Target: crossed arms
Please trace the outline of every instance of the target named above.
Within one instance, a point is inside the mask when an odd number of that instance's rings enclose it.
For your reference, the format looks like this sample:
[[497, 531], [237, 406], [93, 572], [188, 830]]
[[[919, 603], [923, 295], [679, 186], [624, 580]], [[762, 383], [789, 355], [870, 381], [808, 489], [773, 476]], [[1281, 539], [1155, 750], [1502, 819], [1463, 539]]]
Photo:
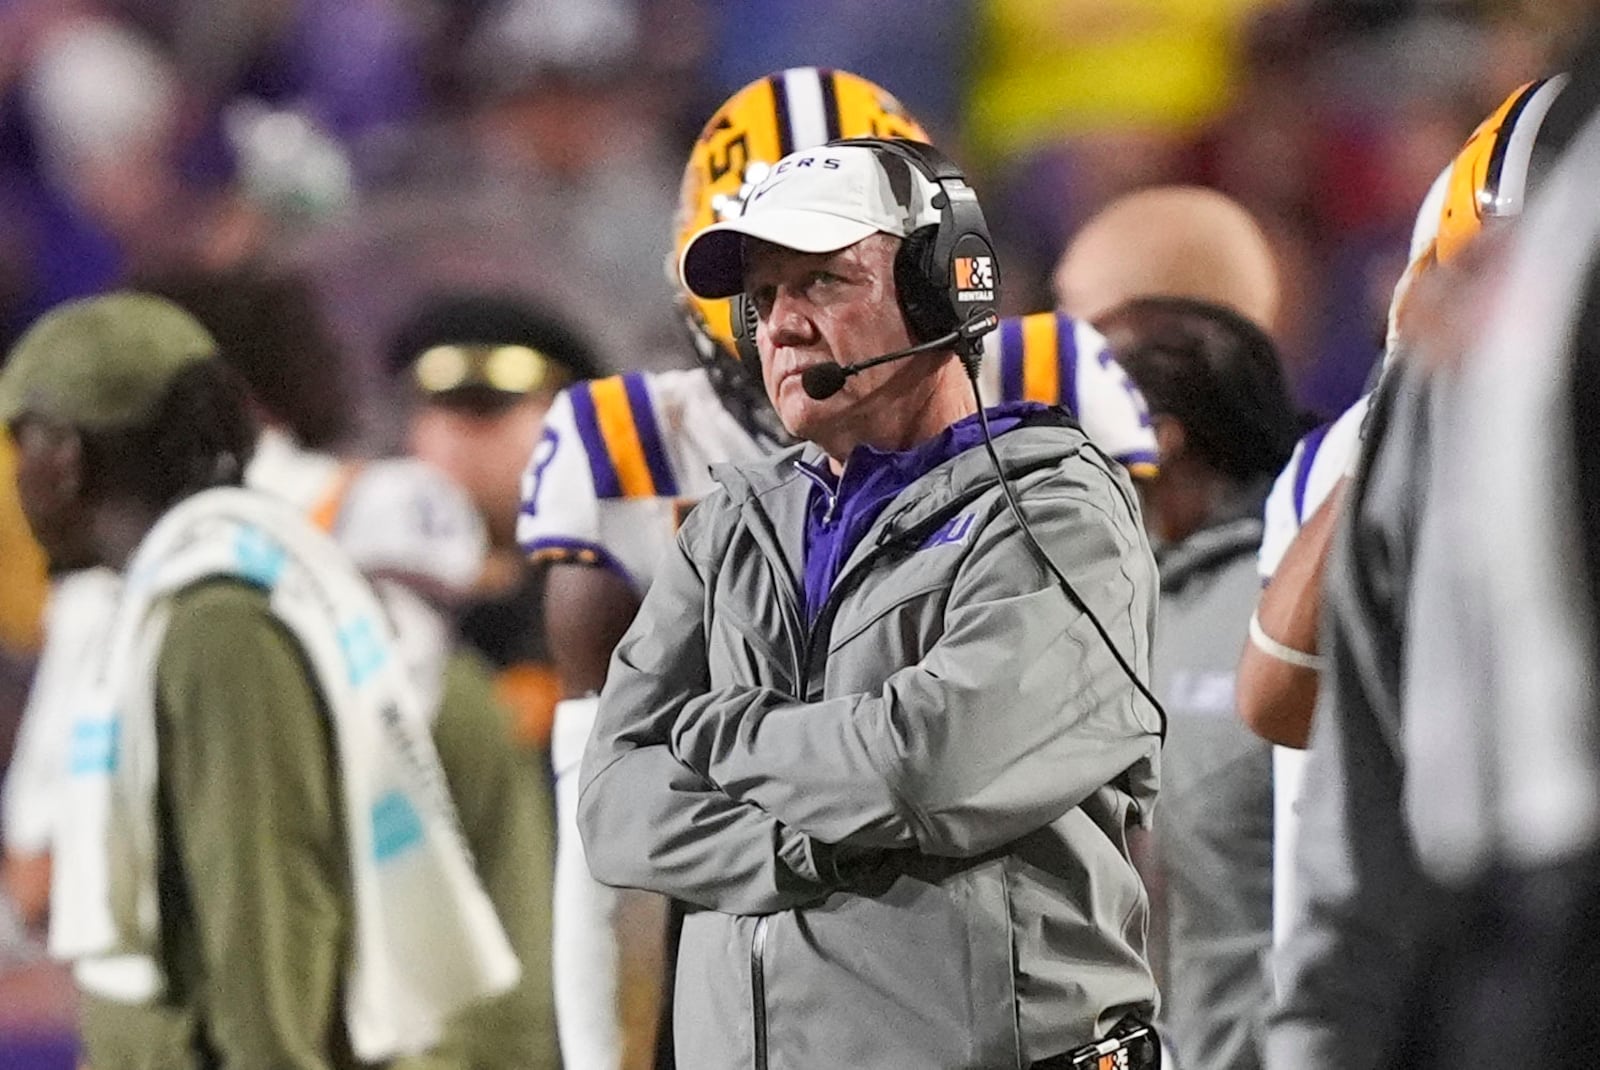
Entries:
[[[942, 635], [917, 663], [885, 671], [881, 686], [807, 703], [772, 686], [713, 685], [708, 667], [708, 583], [716, 569], [692, 553], [696, 533], [708, 523], [701, 509], [683, 532], [615, 656], [585, 759], [578, 820], [592, 870], [603, 883], [654, 890], [709, 909], [741, 914], [770, 913], [817, 901], [845, 884], [846, 863], [896, 850], [959, 858], [981, 854], [1051, 823], [1154, 750], [1153, 713], [1144, 710], [1092, 627], [1025, 554], [1010, 516], [997, 516], [976, 534], [948, 596]], [[1147, 657], [1152, 571], [1127, 517], [1115, 517], [1076, 496], [1029, 497], [1030, 524], [1060, 560], [1071, 547], [1068, 575], [1136, 665]]]

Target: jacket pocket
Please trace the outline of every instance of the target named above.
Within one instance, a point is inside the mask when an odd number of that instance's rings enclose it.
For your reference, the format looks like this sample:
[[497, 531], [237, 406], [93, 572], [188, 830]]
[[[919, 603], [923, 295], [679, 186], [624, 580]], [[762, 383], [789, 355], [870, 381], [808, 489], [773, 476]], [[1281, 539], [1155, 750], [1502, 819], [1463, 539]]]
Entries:
[[[944, 605], [953, 582], [953, 577], [946, 576], [932, 579], [902, 591], [874, 590], [870, 596], [846, 598], [836, 615], [828, 647], [830, 656], [871, 630], [875, 644], [885, 636], [899, 643], [900, 650], [917, 647], [917, 657], [935, 642], [942, 631]], [[877, 660], [883, 663], [884, 655], [880, 654]]]
[[1006, 858], [1000, 858], [965, 875], [970, 902], [967, 910], [970, 972], [968, 992], [972, 1047], [969, 1065], [998, 1068], [1022, 1068], [1015, 946], [1017, 938], [1010, 903]]

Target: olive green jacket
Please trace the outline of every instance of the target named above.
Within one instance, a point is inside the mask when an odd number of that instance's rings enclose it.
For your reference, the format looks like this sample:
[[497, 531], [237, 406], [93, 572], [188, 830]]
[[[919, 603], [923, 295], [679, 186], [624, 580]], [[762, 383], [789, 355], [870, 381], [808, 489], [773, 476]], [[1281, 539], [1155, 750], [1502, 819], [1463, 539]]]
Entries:
[[[246, 1070], [341, 1070], [356, 1067], [342, 1021], [342, 982], [353, 937], [353, 912], [333, 729], [303, 650], [269, 610], [267, 593], [232, 578], [199, 583], [177, 595], [157, 666], [159, 876], [166, 996], [155, 1006], [127, 1006], [84, 995], [82, 1022], [85, 1061], [96, 1070]], [[477, 662], [458, 656], [448, 669], [434, 738], [469, 844], [524, 970], [519, 987], [463, 1014], [434, 1054], [398, 1065], [435, 1070], [556, 1066], [548, 965], [550, 842], [549, 800], [534, 764], [511, 746], [504, 715], [494, 703], [486, 674]]]

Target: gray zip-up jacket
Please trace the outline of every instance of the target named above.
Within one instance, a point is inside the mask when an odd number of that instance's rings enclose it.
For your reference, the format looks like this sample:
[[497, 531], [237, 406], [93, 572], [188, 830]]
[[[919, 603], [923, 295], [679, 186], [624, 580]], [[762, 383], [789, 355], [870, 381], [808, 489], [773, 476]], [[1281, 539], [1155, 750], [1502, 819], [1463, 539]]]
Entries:
[[[1103, 642], [1026, 550], [983, 450], [978, 447], [946, 461], [899, 493], [865, 534], [809, 630], [797, 603], [809, 482], [794, 468], [804, 449], [715, 474], [722, 487], [693, 512], [614, 657], [583, 766], [579, 822], [590, 866], [603, 883], [656, 890], [690, 904], [679, 944], [675, 1002], [677, 1062], [697, 1070], [1017, 1068], [1097, 1037], [1129, 1011], [1150, 1016], [1157, 995], [1144, 955], [1147, 899], [1127, 854], [1126, 831], [1149, 814], [1158, 783], [1158, 720], [1113, 661]], [[1021, 426], [996, 441], [1033, 531], [1141, 675], [1147, 673], [1157, 580], [1129, 481], [1071, 426]]]
[[1272, 938], [1272, 866], [1273, 814], [1271, 745], [1253, 734], [1237, 717], [1234, 672], [1261, 587], [1255, 561], [1262, 534], [1261, 511], [1265, 485], [1239, 494], [1216, 511], [1207, 527], [1165, 550], [1159, 558], [1162, 589], [1155, 657], [1155, 688], [1170, 718], [1163, 765], [1163, 799], [1156, 825], [1156, 860], [1164, 879], [1151, 882], [1161, 889], [1156, 910], [1166, 909], [1163, 1024], [1178, 1070], [1260, 1070], [1265, 1017], [1273, 999], [1267, 960]]

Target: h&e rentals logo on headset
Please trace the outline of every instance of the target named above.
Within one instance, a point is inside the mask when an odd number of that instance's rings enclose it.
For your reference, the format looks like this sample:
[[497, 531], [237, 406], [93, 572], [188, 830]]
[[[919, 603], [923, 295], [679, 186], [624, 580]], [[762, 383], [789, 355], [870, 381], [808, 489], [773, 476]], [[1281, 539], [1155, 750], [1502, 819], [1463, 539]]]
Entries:
[[993, 256], [965, 256], [954, 259], [956, 288], [958, 300], [965, 302], [990, 301], [994, 299], [994, 275]]

